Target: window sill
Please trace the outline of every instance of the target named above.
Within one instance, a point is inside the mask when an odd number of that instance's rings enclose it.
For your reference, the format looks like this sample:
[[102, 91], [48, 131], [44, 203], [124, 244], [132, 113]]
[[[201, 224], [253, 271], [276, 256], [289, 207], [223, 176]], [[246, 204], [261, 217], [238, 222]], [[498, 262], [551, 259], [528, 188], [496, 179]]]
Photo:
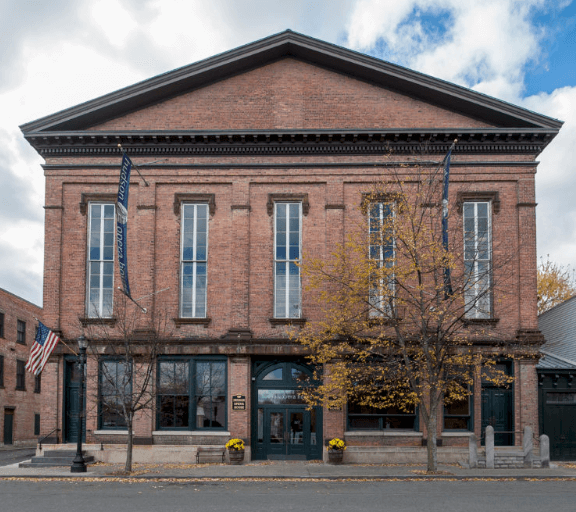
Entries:
[[494, 326], [499, 322], [499, 318], [478, 319], [472, 318], [464, 318], [463, 322], [465, 326], [472, 325], [483, 325]]
[[104, 325], [113, 326], [116, 324], [117, 320], [115, 317], [107, 318], [97, 318], [79, 317], [79, 320], [83, 328], [92, 325]]
[[440, 436], [445, 438], [452, 437], [470, 437], [475, 434], [474, 433], [469, 431], [443, 431]]
[[15, 391], [24, 391], [25, 393], [26, 389], [26, 388], [17, 387], [16, 389], [15, 387]]
[[192, 436], [203, 437], [207, 435], [214, 436], [220, 436], [224, 438], [228, 438], [232, 435], [228, 431], [214, 430], [201, 430], [203, 431], [195, 430], [163, 430], [161, 431], [153, 431], [151, 436], [185, 436], [187, 437]]
[[178, 317], [180, 318], [172, 318], [177, 328], [179, 328], [183, 325], [202, 325], [207, 328], [211, 322], [211, 318], [184, 318]]
[[274, 327], [281, 325], [297, 325], [302, 327], [306, 324], [307, 320], [306, 318], [270, 318], [269, 320], [270, 324]]
[[[124, 436], [128, 434], [127, 428], [126, 430], [119, 430], [113, 429], [109, 430], [103, 429], [99, 429], [101, 430], [96, 430], [91, 433], [96, 436], [101, 435], [119, 435]], [[134, 431], [133, 434], [134, 436]]]
[[420, 432], [403, 430], [398, 429], [398, 430], [389, 429], [384, 431], [382, 430], [377, 430], [347, 431], [344, 433], [345, 437], [377, 436], [386, 437], [422, 437], [424, 433]]
[[368, 323], [368, 327], [387, 326], [394, 326], [403, 319], [401, 318], [396, 318], [396, 319], [388, 317], [373, 317], [369, 318]]

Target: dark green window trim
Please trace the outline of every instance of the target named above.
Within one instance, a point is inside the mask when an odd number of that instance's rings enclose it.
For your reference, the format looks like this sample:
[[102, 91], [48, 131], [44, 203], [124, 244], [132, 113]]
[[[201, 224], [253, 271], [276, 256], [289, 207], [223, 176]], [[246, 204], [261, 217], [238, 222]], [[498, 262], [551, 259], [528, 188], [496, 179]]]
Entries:
[[225, 431], [227, 427], [227, 357], [195, 357], [183, 356], [169, 357], [158, 358], [157, 377], [156, 424], [158, 430], [169, 431]]
[[[456, 407], [457, 402], [447, 405], [443, 405], [443, 430], [451, 432], [468, 432], [473, 431], [474, 425], [474, 393], [473, 386], [469, 385], [469, 390], [470, 394], [467, 398], [468, 406], [468, 413], [460, 412], [449, 412], [454, 411], [453, 407]], [[464, 424], [467, 426], [455, 426]]]
[[[132, 390], [132, 365], [120, 358], [102, 358], [99, 362], [99, 371], [98, 418], [98, 426], [99, 430], [123, 430], [127, 428], [124, 416], [121, 410], [121, 403], [122, 397], [131, 396]], [[128, 366], [123, 382], [118, 380], [123, 374], [119, 373], [119, 369]], [[128, 386], [129, 390], [122, 390], [122, 386]], [[106, 370], [103, 369], [106, 364]]]

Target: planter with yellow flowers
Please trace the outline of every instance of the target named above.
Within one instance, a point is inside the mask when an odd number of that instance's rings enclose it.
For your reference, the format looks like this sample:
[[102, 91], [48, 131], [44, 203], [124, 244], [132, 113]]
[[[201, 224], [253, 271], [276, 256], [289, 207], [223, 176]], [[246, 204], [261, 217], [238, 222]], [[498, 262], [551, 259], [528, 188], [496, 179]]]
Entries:
[[343, 454], [346, 449], [346, 445], [344, 441], [338, 438], [334, 438], [329, 441], [327, 448], [328, 452], [328, 462], [332, 464], [341, 464], [343, 460]]
[[241, 465], [244, 459], [245, 447], [243, 439], [233, 438], [228, 441], [226, 445], [226, 449], [228, 449], [229, 455], [229, 460], [231, 465]]

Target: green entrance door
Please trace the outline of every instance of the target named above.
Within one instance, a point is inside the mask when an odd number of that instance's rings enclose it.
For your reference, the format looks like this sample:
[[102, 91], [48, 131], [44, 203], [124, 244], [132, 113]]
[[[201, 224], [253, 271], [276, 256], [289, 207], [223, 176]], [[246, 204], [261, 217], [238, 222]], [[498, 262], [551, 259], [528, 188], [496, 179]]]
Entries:
[[3, 439], [4, 445], [13, 445], [13, 432], [14, 414], [14, 410], [10, 409], [5, 409], [4, 414], [4, 428]]
[[495, 432], [494, 439], [495, 446], [512, 446], [514, 443], [513, 425], [512, 390], [499, 387], [484, 387], [482, 390], [482, 431], [483, 435], [488, 424], [493, 427]]
[[287, 460], [307, 460], [321, 458], [322, 453], [321, 434], [321, 409], [317, 407], [307, 410], [307, 406], [301, 395], [300, 389], [311, 373], [310, 369], [303, 365], [291, 362], [279, 363], [267, 362], [255, 367], [259, 370], [254, 380], [253, 426], [252, 435], [252, 458], [256, 460], [274, 459]]
[[64, 434], [63, 438], [65, 443], [73, 443], [77, 441], [79, 424], [78, 415], [78, 401], [80, 390], [80, 373], [76, 360], [70, 360], [65, 361], [65, 375], [64, 398]]
[[263, 440], [268, 459], [295, 459], [306, 460], [308, 454], [314, 447], [310, 445], [316, 441], [316, 433], [311, 431], [310, 414], [315, 415], [315, 411], [307, 411], [302, 407], [292, 406], [288, 408], [265, 407], [265, 413]]
[[[482, 381], [481, 398], [481, 416], [482, 444], [485, 445], [485, 430], [488, 425], [492, 426], [495, 432], [494, 441], [496, 446], [514, 446], [514, 422], [513, 385], [512, 383], [502, 386], [495, 386], [490, 379], [483, 377]], [[485, 371], [495, 371], [495, 376], [502, 375], [513, 376], [513, 367], [511, 361], [502, 361], [495, 364], [493, 368]]]

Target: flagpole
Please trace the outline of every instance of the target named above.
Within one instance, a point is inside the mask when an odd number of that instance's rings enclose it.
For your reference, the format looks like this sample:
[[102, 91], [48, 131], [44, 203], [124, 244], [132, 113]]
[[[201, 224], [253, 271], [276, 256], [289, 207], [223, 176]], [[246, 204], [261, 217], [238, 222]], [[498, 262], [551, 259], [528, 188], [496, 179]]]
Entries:
[[[144, 177], [140, 172], [138, 166], [136, 166], [132, 161], [132, 166], [134, 167], [141, 178], [144, 182], [146, 187], [150, 186], [149, 185], [149, 184]], [[118, 146], [124, 155], [126, 155], [129, 159], [129, 157], [124, 149], [121, 144], [118, 144]]]

